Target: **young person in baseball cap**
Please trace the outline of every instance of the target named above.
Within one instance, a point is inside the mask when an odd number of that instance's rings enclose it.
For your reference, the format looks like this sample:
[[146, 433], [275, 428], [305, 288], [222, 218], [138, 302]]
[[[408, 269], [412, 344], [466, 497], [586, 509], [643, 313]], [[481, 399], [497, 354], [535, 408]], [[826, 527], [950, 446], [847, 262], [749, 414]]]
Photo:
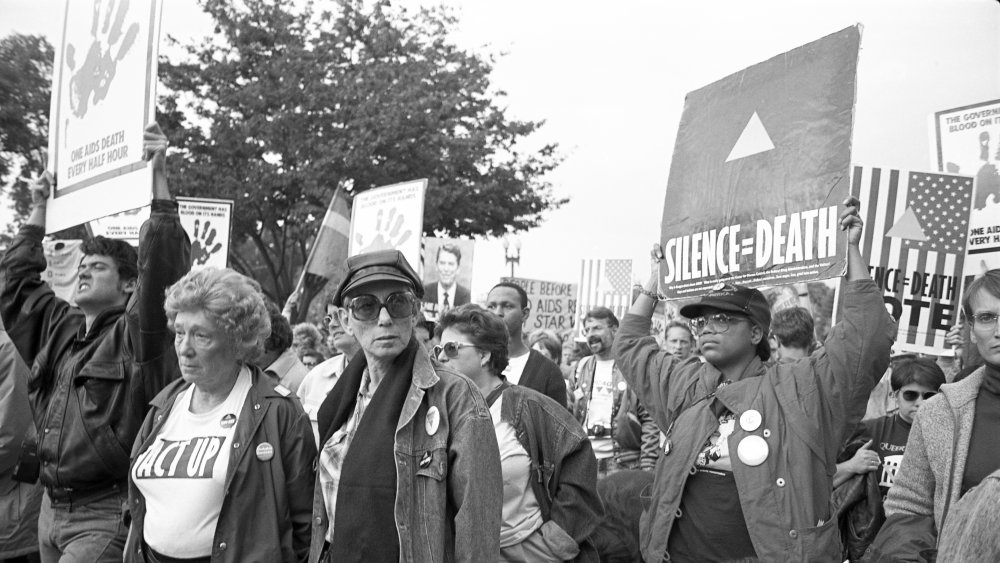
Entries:
[[[767, 339], [771, 319], [767, 301], [758, 290], [731, 283], [720, 283], [697, 303], [683, 307], [680, 313], [689, 319], [705, 361], [679, 359], [661, 349], [649, 334], [650, 321], [657, 298], [658, 278], [655, 272], [622, 322], [613, 347], [623, 374], [666, 436], [654, 482], [652, 503], [642, 521], [641, 544], [645, 561], [842, 561], [837, 521], [830, 513], [833, 468], [845, 434], [863, 417], [869, 392], [888, 364], [890, 346], [896, 330], [858, 248], [862, 227], [855, 198], [850, 198], [839, 222], [847, 234], [847, 279], [842, 319], [831, 331], [825, 347], [796, 362], [764, 365], [771, 353]], [[658, 246], [653, 258], [663, 259]]]

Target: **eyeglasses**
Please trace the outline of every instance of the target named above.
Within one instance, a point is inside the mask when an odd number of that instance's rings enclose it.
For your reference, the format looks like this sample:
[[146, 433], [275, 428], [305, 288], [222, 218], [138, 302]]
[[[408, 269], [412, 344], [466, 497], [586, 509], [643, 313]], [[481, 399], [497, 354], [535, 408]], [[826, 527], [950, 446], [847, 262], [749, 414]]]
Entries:
[[998, 320], [998, 313], [992, 312], [985, 312], [972, 315], [972, 323], [973, 329], [985, 332], [996, 328]]
[[414, 305], [413, 296], [409, 293], [400, 292], [391, 294], [383, 302], [373, 295], [367, 294], [354, 297], [351, 301], [349, 307], [355, 319], [361, 321], [370, 321], [377, 318], [384, 307], [392, 318], [399, 319], [414, 315]]
[[433, 353], [435, 358], [439, 357], [442, 351], [446, 354], [447, 357], [453, 359], [457, 357], [460, 349], [467, 347], [478, 348], [476, 345], [468, 343], [454, 342], [447, 342], [443, 344], [434, 346]]
[[921, 397], [925, 400], [929, 399], [937, 394], [936, 392], [925, 392], [921, 394], [920, 392], [913, 390], [907, 390], [902, 392], [902, 398], [906, 401], [912, 402], [917, 400], [918, 397]]
[[689, 324], [694, 334], [699, 335], [707, 328], [711, 329], [714, 333], [723, 333], [729, 330], [730, 326], [734, 323], [745, 321], [750, 322], [749, 318], [731, 315], [724, 313], [719, 313], [700, 317], [691, 320]]

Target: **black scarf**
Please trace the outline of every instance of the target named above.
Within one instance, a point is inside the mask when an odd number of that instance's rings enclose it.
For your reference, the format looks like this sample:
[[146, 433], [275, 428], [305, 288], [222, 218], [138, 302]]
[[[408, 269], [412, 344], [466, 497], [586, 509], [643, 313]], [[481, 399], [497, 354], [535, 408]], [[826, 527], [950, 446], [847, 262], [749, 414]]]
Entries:
[[[394, 516], [396, 489], [396, 467], [394, 453], [394, 436], [400, 413], [411, 384], [414, 361], [419, 345], [412, 337], [406, 348], [392, 363], [390, 370], [381, 381], [365, 411], [370, 416], [363, 416], [343, 461], [337, 494], [333, 541], [330, 547], [331, 560], [341, 562], [398, 561], [400, 548]], [[348, 420], [354, 410], [367, 362], [363, 353], [359, 353], [349, 364], [321, 406], [318, 415], [319, 424], [323, 431], [323, 443]]]

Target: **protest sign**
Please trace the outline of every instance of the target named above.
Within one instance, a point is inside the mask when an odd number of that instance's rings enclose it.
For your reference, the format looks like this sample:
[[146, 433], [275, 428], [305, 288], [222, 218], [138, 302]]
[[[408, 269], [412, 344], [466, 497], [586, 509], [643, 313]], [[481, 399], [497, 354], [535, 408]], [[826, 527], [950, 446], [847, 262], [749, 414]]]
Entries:
[[973, 184], [972, 177], [861, 167], [854, 167], [851, 193], [861, 201], [861, 212], [865, 225], [860, 247], [873, 279], [882, 291], [887, 308], [898, 321], [899, 330], [894, 350], [941, 355], [950, 352], [945, 343], [945, 334], [957, 322]]
[[937, 112], [934, 116], [933, 123], [934, 136], [936, 140], [935, 163], [939, 171], [974, 176], [973, 200], [969, 220], [968, 245], [964, 273], [968, 280], [990, 269], [1000, 268], [1000, 99]]
[[553, 330], [559, 333], [573, 329], [575, 325], [576, 300], [578, 293], [578, 284], [555, 282], [516, 277], [503, 277], [501, 281], [515, 284], [524, 289], [528, 296], [530, 311], [528, 316], [525, 320], [524, 327], [526, 331], [547, 330]]
[[155, 119], [155, 91], [161, 2], [154, 0], [134, 2], [108, 2], [100, 0], [67, 0], [61, 14], [64, 24], [61, 41], [56, 47], [50, 110], [49, 169], [57, 179], [47, 207], [46, 232], [53, 232], [148, 203], [151, 196], [150, 174], [142, 153], [144, 126]]
[[75, 282], [77, 278], [78, 268], [83, 257], [81, 240], [45, 240], [43, 244], [43, 253], [46, 260], [46, 268], [42, 275], [42, 280], [49, 285], [57, 297], [72, 304], [75, 294]]
[[581, 272], [578, 297], [577, 321], [580, 321], [587, 312], [597, 306], [608, 307], [620, 320], [631, 306], [632, 296], [632, 261], [628, 259], [583, 259], [581, 265]]
[[848, 194], [851, 140], [860, 31], [853, 26], [753, 66], [688, 94], [680, 123], [666, 193], [660, 239], [665, 255], [660, 271], [661, 291], [670, 298], [691, 297], [706, 293], [721, 279], [749, 285], [768, 285], [834, 277], [843, 269], [846, 250], [838, 227], [839, 206]]
[[401, 251], [413, 268], [420, 267], [420, 246], [423, 228], [423, 215], [425, 191], [427, 186], [427, 179], [422, 179], [373, 189], [360, 193], [353, 198], [350, 235], [349, 240], [349, 256], [386, 249], [396, 249]]
[[[233, 206], [233, 200], [184, 197], [176, 197], [180, 221], [191, 241], [192, 271], [208, 266], [223, 268], [228, 266], [228, 252], [230, 247]], [[140, 227], [150, 216], [150, 206], [144, 206], [89, 222], [93, 235], [125, 240], [134, 246], [138, 246]]]
[[423, 274], [424, 292], [422, 309], [427, 320], [436, 321], [441, 313], [451, 308], [471, 303], [471, 286], [473, 270], [475, 241], [468, 239], [451, 239], [427, 237], [424, 242], [422, 270]]

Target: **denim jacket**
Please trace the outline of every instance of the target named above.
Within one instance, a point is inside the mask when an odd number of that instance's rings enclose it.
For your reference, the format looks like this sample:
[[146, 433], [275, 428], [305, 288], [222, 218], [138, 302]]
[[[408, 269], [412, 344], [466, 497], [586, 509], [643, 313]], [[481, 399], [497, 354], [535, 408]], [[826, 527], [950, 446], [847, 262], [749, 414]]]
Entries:
[[547, 544], [565, 561], [598, 561], [597, 551], [588, 538], [603, 517], [603, 508], [597, 492], [597, 463], [588, 438], [582, 427], [566, 409], [549, 398], [533, 390], [515, 385], [504, 390], [500, 418], [515, 429], [518, 440], [531, 459], [531, 487], [541, 509], [543, 521], [542, 534]]
[[[499, 533], [502, 515], [502, 479], [498, 448], [491, 417], [483, 398], [470, 380], [431, 359], [426, 352], [418, 351], [414, 361], [412, 382], [398, 420], [394, 441], [397, 478], [397, 487], [394, 513], [400, 546], [400, 561], [409, 563], [468, 562], [497, 562], [499, 555]], [[330, 523], [318, 477], [314, 485], [312, 538], [308, 561], [312, 563], [319, 561]], [[432, 434], [427, 432], [427, 412], [434, 407], [440, 413], [438, 426]], [[422, 467], [420, 462], [428, 453], [431, 461]]]

